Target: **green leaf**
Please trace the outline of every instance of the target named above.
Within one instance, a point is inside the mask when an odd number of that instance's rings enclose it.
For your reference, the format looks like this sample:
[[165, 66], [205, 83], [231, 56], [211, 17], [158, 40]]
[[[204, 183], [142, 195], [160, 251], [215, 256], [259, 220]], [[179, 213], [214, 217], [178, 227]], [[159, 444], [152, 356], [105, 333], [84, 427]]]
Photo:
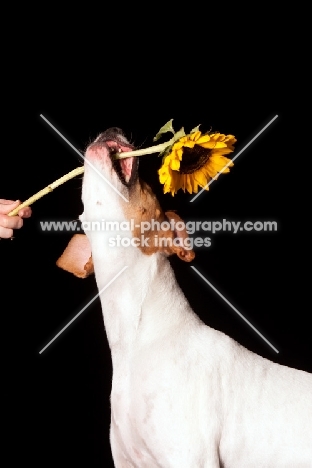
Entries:
[[194, 133], [200, 130], [199, 129], [199, 128], [201, 124], [198, 125], [198, 126], [192, 129], [190, 133]]
[[154, 138], [153, 141], [157, 141], [162, 135], [163, 134], [169, 132], [175, 133], [172, 125], [173, 119], [172, 119], [169, 121], [162, 127], [161, 128], [157, 134]]
[[173, 140], [176, 141], [183, 137], [184, 135], [185, 137], [185, 132], [183, 126], [178, 132], [174, 134]]

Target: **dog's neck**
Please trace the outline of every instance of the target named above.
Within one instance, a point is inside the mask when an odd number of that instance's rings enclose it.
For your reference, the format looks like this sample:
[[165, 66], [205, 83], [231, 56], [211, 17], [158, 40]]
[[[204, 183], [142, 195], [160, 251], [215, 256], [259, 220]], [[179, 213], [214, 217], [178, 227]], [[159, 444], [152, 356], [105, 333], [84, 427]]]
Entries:
[[100, 292], [126, 265], [127, 267], [115, 281], [105, 290], [100, 295], [105, 326], [112, 355], [116, 352], [128, 353], [133, 346], [139, 346], [157, 339], [165, 334], [174, 334], [181, 322], [187, 321], [189, 313], [194, 318], [195, 316], [177, 283], [169, 261], [162, 253], [155, 253], [151, 255], [145, 255], [137, 247], [115, 248], [114, 254], [106, 255], [105, 249], [97, 247], [100, 241], [99, 236], [89, 236], [91, 248], [94, 253], [93, 258], [96, 280]]

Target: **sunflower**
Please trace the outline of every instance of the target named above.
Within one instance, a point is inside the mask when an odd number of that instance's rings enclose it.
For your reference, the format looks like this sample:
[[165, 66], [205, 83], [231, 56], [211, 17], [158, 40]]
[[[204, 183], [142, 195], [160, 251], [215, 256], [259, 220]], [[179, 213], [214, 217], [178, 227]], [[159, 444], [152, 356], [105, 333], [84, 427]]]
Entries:
[[233, 135], [226, 135], [218, 133], [209, 133], [203, 134], [198, 129], [190, 134], [182, 137], [173, 144], [168, 153], [164, 156], [162, 166], [158, 172], [160, 183], [164, 185], [164, 193], [171, 193], [173, 197], [181, 187], [183, 191], [187, 190], [190, 194], [198, 192], [198, 186], [209, 190], [207, 185], [211, 179], [216, 179], [221, 172], [225, 173], [229, 172], [229, 168], [234, 165], [232, 161], [224, 156], [234, 151], [233, 145], [237, 141]]

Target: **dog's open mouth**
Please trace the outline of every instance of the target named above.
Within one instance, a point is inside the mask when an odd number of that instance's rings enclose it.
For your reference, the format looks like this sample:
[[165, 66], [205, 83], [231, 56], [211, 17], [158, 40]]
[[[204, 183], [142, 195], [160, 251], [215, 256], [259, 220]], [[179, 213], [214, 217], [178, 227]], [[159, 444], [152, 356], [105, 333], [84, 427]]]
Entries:
[[122, 130], [116, 127], [114, 127], [107, 130], [98, 136], [94, 143], [98, 143], [102, 142], [106, 144], [109, 149], [109, 153], [113, 168], [121, 181], [125, 186], [130, 187], [135, 181], [137, 177], [138, 169], [138, 158], [134, 157], [125, 158], [121, 159], [116, 159], [115, 155], [119, 152], [124, 152], [133, 150], [134, 146], [130, 144], [123, 134]]
[[[116, 152], [116, 148], [114, 146], [110, 148], [110, 155], [113, 167], [122, 183], [127, 186], [131, 186], [135, 180], [137, 176], [138, 162], [138, 158], [132, 157], [120, 159], [116, 159], [115, 156]], [[129, 148], [128, 151], [129, 151], [133, 148]]]

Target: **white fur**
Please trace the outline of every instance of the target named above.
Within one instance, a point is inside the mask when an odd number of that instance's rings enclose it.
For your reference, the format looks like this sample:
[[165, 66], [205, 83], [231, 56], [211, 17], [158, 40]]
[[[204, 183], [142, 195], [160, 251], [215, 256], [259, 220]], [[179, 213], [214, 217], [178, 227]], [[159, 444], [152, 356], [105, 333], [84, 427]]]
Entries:
[[[113, 248], [108, 246], [108, 238], [122, 233], [87, 232], [91, 246], [97, 284], [100, 291], [126, 264], [128, 268], [101, 295], [105, 326], [112, 355], [113, 375], [111, 398], [111, 447], [116, 468], [134, 467], [145, 468], [202, 468], [206, 467], [253, 468], [312, 468], [312, 376], [308, 373], [275, 364], [249, 351], [222, 333], [206, 326], [191, 309], [176, 281], [169, 262], [163, 254], [144, 255], [138, 248]], [[83, 187], [84, 212], [81, 220], [125, 220], [123, 201], [90, 167], [86, 166]], [[119, 181], [107, 157], [107, 161], [96, 162], [98, 169], [128, 198], [128, 191]]]

